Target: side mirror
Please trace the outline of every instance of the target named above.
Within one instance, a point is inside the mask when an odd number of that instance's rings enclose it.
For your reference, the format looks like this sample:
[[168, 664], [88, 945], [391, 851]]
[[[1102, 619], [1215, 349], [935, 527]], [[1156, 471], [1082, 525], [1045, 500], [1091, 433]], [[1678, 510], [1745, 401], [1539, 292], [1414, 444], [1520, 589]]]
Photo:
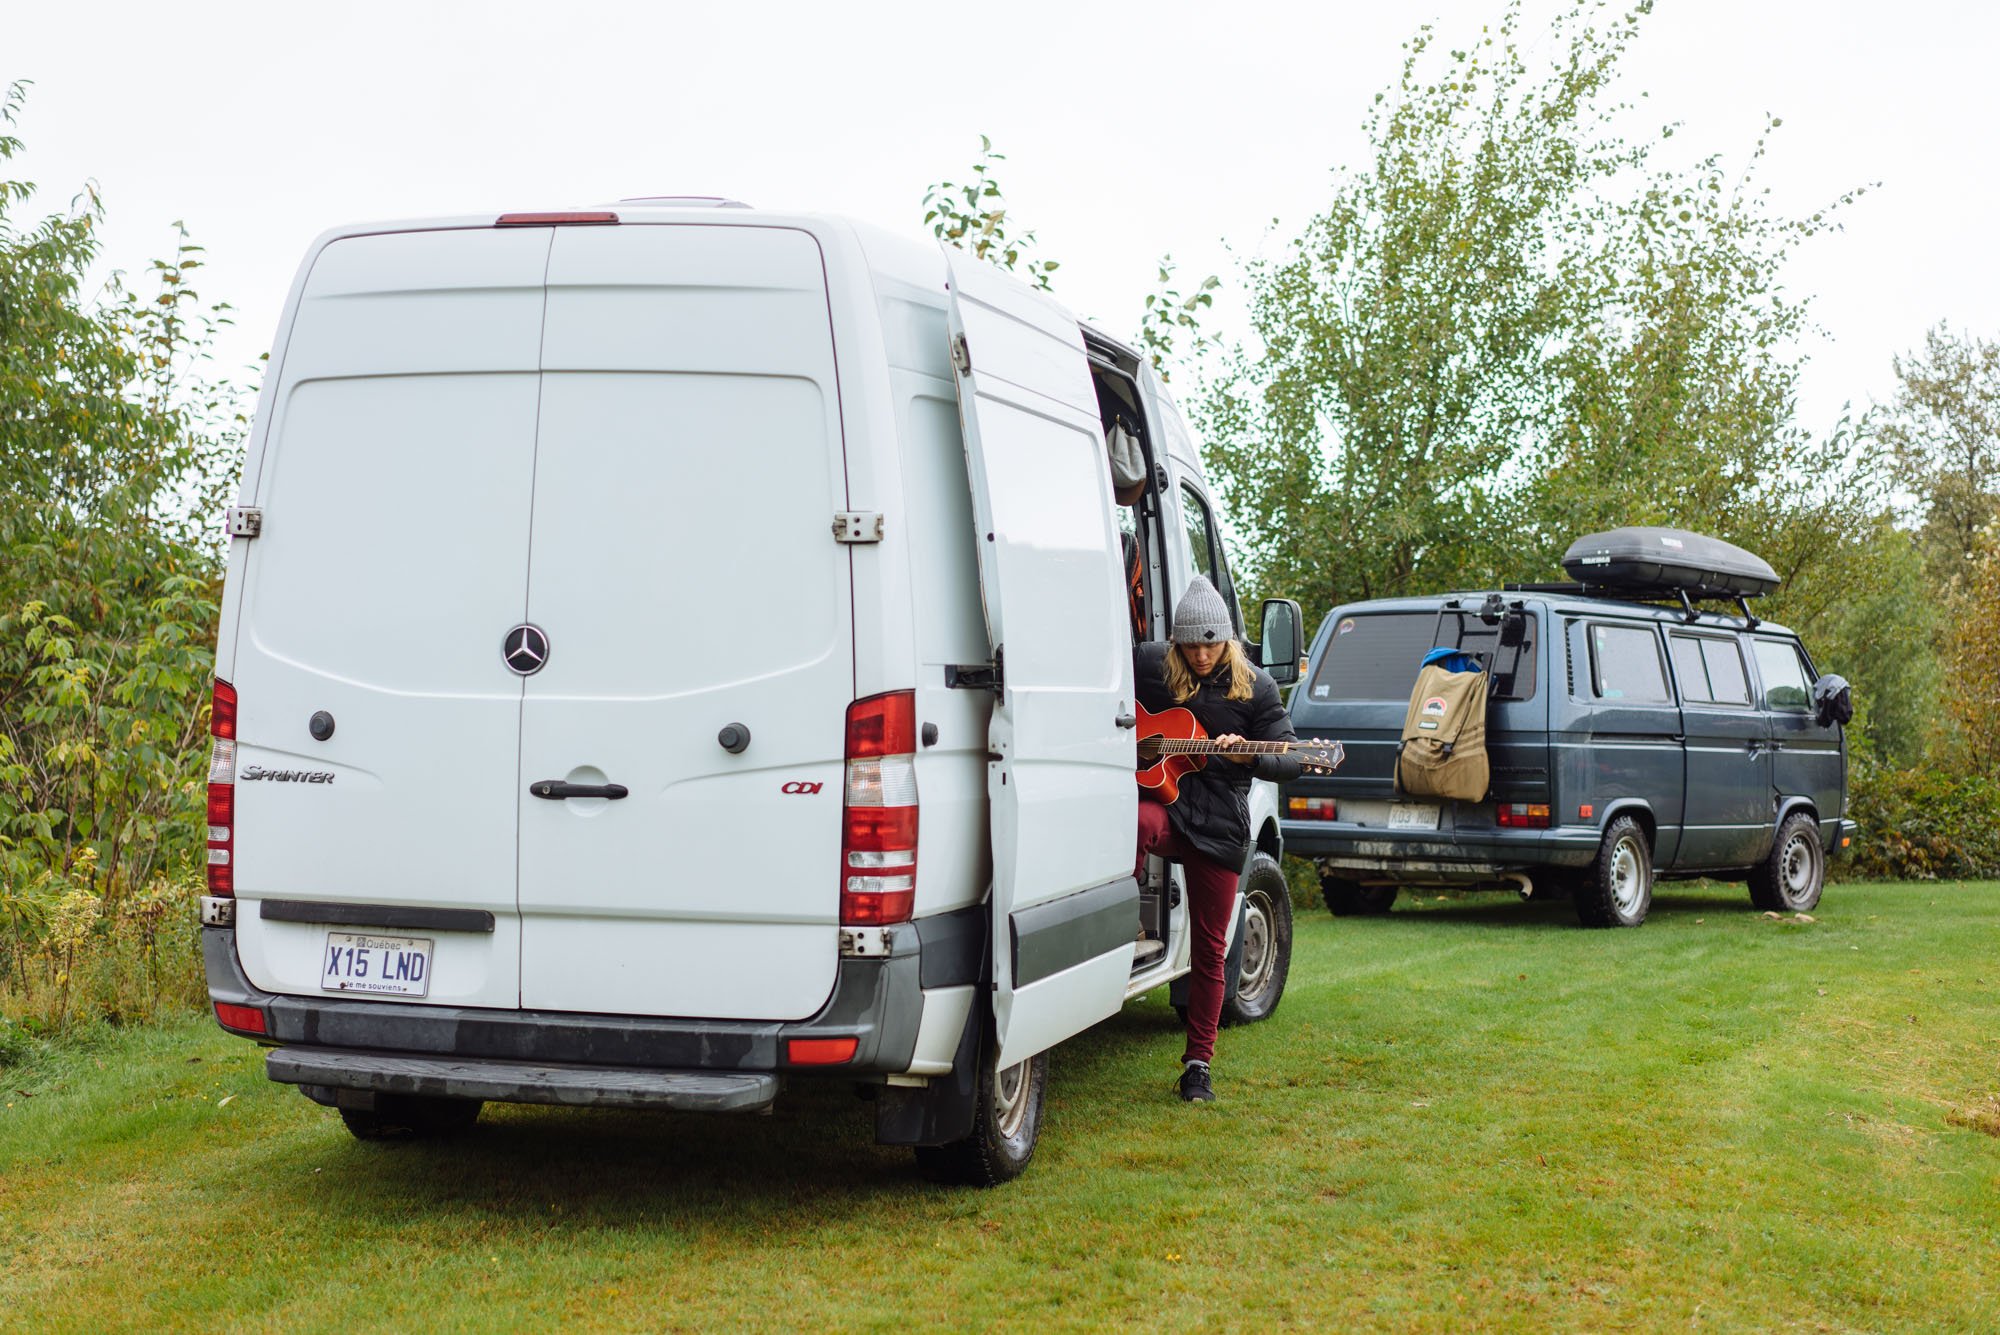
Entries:
[[1262, 665], [1279, 686], [1291, 685], [1299, 679], [1301, 659], [1304, 647], [1302, 632], [1303, 619], [1300, 604], [1289, 599], [1267, 599], [1262, 604], [1260, 657]]
[[1838, 675], [1828, 674], [1822, 676], [1813, 683], [1811, 697], [1816, 721], [1819, 726], [1846, 725], [1853, 718], [1853, 705], [1850, 684]]

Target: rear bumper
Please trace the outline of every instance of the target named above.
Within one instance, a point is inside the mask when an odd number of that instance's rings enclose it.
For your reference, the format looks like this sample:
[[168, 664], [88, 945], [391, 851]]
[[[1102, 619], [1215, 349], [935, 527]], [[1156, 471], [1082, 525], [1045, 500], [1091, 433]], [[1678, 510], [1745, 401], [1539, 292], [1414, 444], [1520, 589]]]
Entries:
[[1320, 861], [1327, 869], [1374, 873], [1384, 880], [1413, 882], [1471, 880], [1552, 867], [1576, 868], [1588, 865], [1597, 852], [1603, 833], [1594, 826], [1565, 826], [1548, 830], [1476, 829], [1441, 831], [1394, 830], [1335, 821], [1282, 821], [1281, 826], [1286, 852]]
[[[985, 909], [981, 906], [902, 924], [885, 931], [886, 954], [840, 960], [831, 996], [815, 1016], [792, 1023], [463, 1008], [263, 992], [246, 978], [237, 959], [233, 928], [204, 927], [203, 948], [211, 1000], [261, 1010], [268, 1032], [229, 1031], [279, 1047], [266, 1062], [271, 1079], [319, 1090], [344, 1088], [406, 1093], [484, 1090], [449, 1095], [521, 1102], [701, 1108], [766, 1106], [786, 1071], [866, 1077], [905, 1072], [911, 1066], [924, 1009], [924, 990], [976, 983], [985, 946]], [[854, 1057], [836, 1065], [794, 1066], [785, 1056], [791, 1038], [855, 1038]], [[719, 1073], [764, 1075], [768, 1079], [717, 1083], [702, 1078]]]
[[324, 1102], [341, 1105], [341, 1091], [366, 1090], [374, 1093], [510, 1102], [697, 1111], [758, 1111], [771, 1105], [779, 1091], [779, 1076], [768, 1072], [651, 1071], [626, 1068], [431, 1057], [300, 1046], [276, 1049], [266, 1059], [267, 1075], [274, 1081], [299, 1085]]

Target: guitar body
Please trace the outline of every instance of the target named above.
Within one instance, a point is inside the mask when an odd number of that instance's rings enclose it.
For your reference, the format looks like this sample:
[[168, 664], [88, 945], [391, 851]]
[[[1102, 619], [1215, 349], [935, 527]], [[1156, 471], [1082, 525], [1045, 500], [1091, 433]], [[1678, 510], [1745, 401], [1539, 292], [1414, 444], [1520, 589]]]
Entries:
[[[1207, 757], [1194, 755], [1159, 755], [1158, 739], [1185, 741], [1204, 739], [1208, 736], [1192, 712], [1184, 708], [1172, 708], [1157, 714], [1151, 713], [1141, 705], [1135, 705], [1140, 765], [1136, 775], [1142, 797], [1170, 805], [1178, 800], [1180, 779], [1203, 766]], [[1154, 759], [1148, 764], [1148, 739], [1156, 743], [1150, 750]]]

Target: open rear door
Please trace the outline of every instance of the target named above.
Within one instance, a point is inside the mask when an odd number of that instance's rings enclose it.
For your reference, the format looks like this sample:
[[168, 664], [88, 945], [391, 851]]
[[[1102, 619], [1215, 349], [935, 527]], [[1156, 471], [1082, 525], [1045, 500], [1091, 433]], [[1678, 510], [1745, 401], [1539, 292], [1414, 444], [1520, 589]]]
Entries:
[[1131, 874], [1137, 841], [1132, 654], [1105, 444], [1078, 323], [1055, 303], [962, 254], [946, 249], [951, 288], [949, 329], [977, 534], [984, 610], [1002, 685], [990, 732], [989, 787], [994, 878], [991, 899], [995, 1019], [1002, 1067], [1024, 1059], [1116, 1012], [1123, 1003], [1138, 927], [1138, 887]]

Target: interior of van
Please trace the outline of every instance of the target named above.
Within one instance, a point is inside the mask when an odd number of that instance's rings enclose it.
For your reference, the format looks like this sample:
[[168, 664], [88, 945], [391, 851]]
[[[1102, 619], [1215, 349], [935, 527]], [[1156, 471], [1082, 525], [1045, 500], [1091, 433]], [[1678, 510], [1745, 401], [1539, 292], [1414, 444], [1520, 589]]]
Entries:
[[[1129, 351], [1086, 337], [1117, 508], [1116, 516], [1121, 534], [1133, 646], [1164, 636], [1166, 623], [1164, 567], [1162, 561], [1159, 451], [1148, 429], [1136, 377], [1137, 365]], [[1132, 968], [1135, 975], [1157, 964], [1168, 952], [1169, 913], [1179, 900], [1166, 861], [1150, 856], [1140, 886], [1140, 933]]]

